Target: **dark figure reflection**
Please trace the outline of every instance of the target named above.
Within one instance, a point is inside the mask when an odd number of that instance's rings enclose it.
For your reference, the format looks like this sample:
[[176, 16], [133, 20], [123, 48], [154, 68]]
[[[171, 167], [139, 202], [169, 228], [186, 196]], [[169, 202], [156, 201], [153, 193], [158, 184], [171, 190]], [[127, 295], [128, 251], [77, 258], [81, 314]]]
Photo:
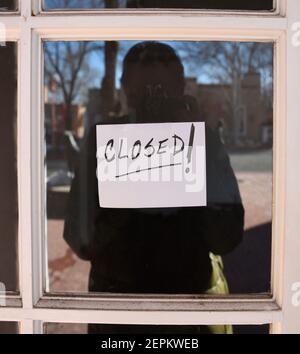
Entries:
[[[213, 280], [216, 264], [211, 254], [223, 255], [233, 250], [242, 240], [244, 224], [244, 212], [237, 183], [228, 157], [217, 133], [206, 127], [207, 171], [207, 207], [155, 209], [107, 209], [99, 207], [96, 174], [96, 131], [95, 126], [90, 132], [84, 149], [81, 153], [80, 164], [72, 184], [67, 217], [65, 223], [64, 238], [78, 256], [91, 262], [89, 292], [129, 293], [200, 294], [208, 292], [214, 285]], [[170, 46], [156, 42], [142, 42], [131, 48], [124, 59], [123, 68], [122, 85], [127, 98], [129, 112], [126, 116], [108, 121], [109, 124], [153, 123], [166, 122], [195, 122], [205, 120], [199, 114], [196, 99], [184, 94], [185, 84], [184, 69], [180, 59]], [[92, 333], [95, 326], [89, 326]], [[201, 331], [207, 331], [201, 326]]]

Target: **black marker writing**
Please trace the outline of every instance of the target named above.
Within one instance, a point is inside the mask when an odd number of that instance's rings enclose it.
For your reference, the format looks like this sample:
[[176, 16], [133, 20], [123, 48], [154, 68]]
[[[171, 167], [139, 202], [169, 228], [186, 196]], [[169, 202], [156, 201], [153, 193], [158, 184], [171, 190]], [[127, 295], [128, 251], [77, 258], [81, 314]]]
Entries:
[[123, 143], [123, 139], [121, 139], [120, 148], [118, 158], [121, 159], [128, 158], [128, 155], [123, 155], [122, 157]]
[[[185, 145], [183, 139], [177, 135], [176, 134], [173, 136], [174, 142], [174, 156], [175, 156], [184, 150]], [[181, 147], [178, 148], [177, 141], [179, 140], [181, 144]]]
[[167, 148], [167, 145], [163, 145], [167, 142], [168, 142], [168, 139], [164, 139], [166, 140], [159, 141], [159, 147], [157, 152], [159, 155], [164, 154], [168, 151], [164, 150]]
[[182, 165], [182, 163], [173, 163], [175, 164], [162, 165], [154, 167], [144, 168], [146, 169], [138, 169], [134, 171], [129, 172], [119, 175], [116, 176], [116, 178], [119, 178], [127, 176], [134, 174], [137, 174], [142, 172], [149, 171], [153, 170], [166, 168], [169, 167], [173, 167]]
[[152, 151], [153, 152], [146, 154], [145, 152], [145, 156], [149, 158], [153, 156], [155, 153], [155, 149], [153, 145], [152, 144], [152, 143], [154, 139], [153, 137], [147, 144], [145, 147], [145, 150], [147, 150], [151, 149]]
[[[132, 152], [132, 160], [134, 160], [138, 158], [140, 156], [141, 152], [142, 145], [140, 140], [139, 140], [137, 141], [136, 141], [133, 147]], [[137, 149], [137, 153], [136, 151]]]
[[[191, 162], [193, 146], [194, 142], [195, 131], [195, 127], [194, 124], [192, 124], [190, 134], [190, 136], [188, 150], [187, 158], [188, 164]], [[186, 173], [189, 173], [190, 171], [190, 170], [188, 167], [186, 170]]]
[[108, 158], [107, 152], [108, 154], [108, 150], [109, 146], [111, 151], [112, 150], [114, 145], [114, 140], [112, 139], [110, 140], [109, 140], [106, 146], [105, 153], [105, 158], [108, 162], [112, 162], [115, 158], [115, 154], [112, 154], [114, 155], [110, 158]]

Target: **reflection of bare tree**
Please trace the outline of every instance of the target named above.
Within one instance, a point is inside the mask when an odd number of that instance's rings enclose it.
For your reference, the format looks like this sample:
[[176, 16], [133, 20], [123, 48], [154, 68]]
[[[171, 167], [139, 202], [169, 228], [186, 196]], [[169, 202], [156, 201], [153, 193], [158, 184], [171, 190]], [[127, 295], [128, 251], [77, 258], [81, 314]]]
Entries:
[[[118, 50], [118, 42], [110, 41], [101, 46], [87, 42], [58, 42], [45, 45], [46, 74], [50, 82], [56, 76], [59, 78], [58, 83], [63, 95], [67, 125], [67, 129], [71, 129], [72, 118], [71, 115], [71, 106], [82, 87], [87, 87], [88, 76], [87, 73], [88, 69], [87, 58], [90, 53], [97, 50], [104, 50], [104, 77], [102, 83], [102, 95], [101, 99], [102, 103], [102, 112], [103, 116], [107, 116], [115, 109], [115, 92], [116, 66]], [[85, 2], [85, 7], [95, 7], [118, 8], [120, 4], [120, 0], [90, 0]], [[45, 3], [53, 8], [58, 7], [78, 7], [82, 6], [82, 1], [72, 0], [52, 0]]]
[[[81, 0], [44, 0], [45, 6], [51, 8], [78, 8], [82, 7], [83, 1]], [[98, 7], [103, 7], [104, 0], [85, 0], [84, 2], [85, 7], [91, 7], [89, 8]]]
[[66, 123], [66, 127], [69, 131], [72, 127], [71, 106], [74, 101], [80, 93], [82, 89], [86, 87], [90, 78], [89, 74], [89, 66], [87, 60], [90, 53], [96, 50], [102, 49], [104, 48], [93, 42], [79, 42], [49, 42], [44, 45], [45, 57], [45, 68], [46, 80], [50, 85], [53, 79], [55, 79], [56, 83], [61, 91], [65, 108]]
[[[187, 63], [195, 70], [200, 70], [202, 75], [208, 77], [210, 81], [220, 84], [220, 88], [224, 88], [222, 92], [227, 104], [229, 113], [236, 123], [239, 118], [242, 98], [241, 96], [242, 92], [241, 88], [244, 77], [250, 73], [259, 73], [264, 81], [262, 85], [262, 96], [269, 105], [272, 103], [272, 77], [273, 55], [273, 49], [272, 44], [255, 42], [248, 43], [232, 42], [185, 42], [180, 47], [181, 53]], [[238, 137], [238, 130], [234, 134], [236, 140]], [[231, 90], [226, 89], [227, 85], [231, 85]], [[234, 127], [238, 127], [237, 123]]]
[[88, 8], [92, 9], [95, 8], [119, 8], [126, 7], [126, 0], [73, 0], [44, 0], [44, 1], [46, 8], [67, 8], [65, 9], [72, 8], [84, 8], [88, 9]]

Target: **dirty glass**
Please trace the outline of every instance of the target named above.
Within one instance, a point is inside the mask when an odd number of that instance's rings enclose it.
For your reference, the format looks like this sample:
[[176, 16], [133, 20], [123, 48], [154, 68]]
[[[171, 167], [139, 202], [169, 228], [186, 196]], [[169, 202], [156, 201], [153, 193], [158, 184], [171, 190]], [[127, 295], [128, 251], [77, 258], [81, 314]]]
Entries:
[[[270, 293], [272, 225], [273, 78], [273, 44], [256, 42], [155, 42], [110, 41], [106, 42], [44, 42], [45, 71], [44, 75], [45, 95], [45, 148], [48, 275], [47, 292], [135, 293], [217, 295]], [[113, 207], [101, 206], [98, 193], [96, 134], [97, 126], [138, 126], [143, 135], [147, 133], [146, 124], [162, 124], [166, 127], [184, 122], [194, 126], [205, 123], [207, 202], [205, 206], [175, 204], [166, 208], [124, 208], [132, 197], [139, 201], [141, 196], [134, 187], [130, 199], [115, 194], [117, 204]], [[143, 154], [150, 154], [152, 141], [141, 141]], [[180, 140], [170, 136], [170, 143], [180, 146]], [[131, 157], [126, 152], [118, 152], [128, 161]], [[164, 153], [165, 142], [161, 141], [160, 152]], [[113, 147], [108, 145], [108, 155]], [[162, 196], [155, 194], [154, 199]]]

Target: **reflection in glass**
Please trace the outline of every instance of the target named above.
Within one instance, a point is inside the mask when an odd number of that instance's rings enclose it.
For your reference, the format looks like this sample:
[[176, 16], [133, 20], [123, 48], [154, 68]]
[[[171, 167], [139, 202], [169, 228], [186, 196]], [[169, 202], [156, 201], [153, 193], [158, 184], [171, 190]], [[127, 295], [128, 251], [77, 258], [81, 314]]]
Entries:
[[48, 10], [53, 9], [86, 9], [121, 8], [144, 8], [148, 9], [159, 8], [200, 9], [215, 9], [238, 10], [273, 10], [273, 0], [254, 0], [250, 1], [232, 0], [89, 0], [85, 1], [77, 0], [44, 0], [44, 9]]
[[17, 87], [17, 62], [16, 44], [12, 43], [4, 43], [0, 48], [0, 119], [1, 123], [0, 136], [0, 159], [2, 166], [0, 172], [0, 228], [1, 232], [0, 243], [0, 292], [7, 291], [17, 291], [18, 287], [17, 264], [18, 264], [17, 243], [18, 221], [18, 197], [17, 174], [17, 134], [16, 130], [17, 118], [17, 103], [16, 99]]
[[[203, 334], [203, 327], [197, 326], [163, 326], [155, 325], [157, 326], [143, 325], [95, 325], [95, 334], [178, 334], [191, 334], [195, 335], [199, 334]], [[263, 325], [225, 326], [211, 326], [206, 329], [206, 333], [213, 334], [225, 333], [228, 334], [269, 334], [269, 325]], [[86, 334], [88, 331], [88, 325], [84, 324], [51, 323], [44, 323], [44, 334]]]
[[[47, 187], [47, 219], [49, 274], [49, 291], [129, 293], [194, 293], [198, 294], [265, 293], [270, 291], [272, 201], [273, 49], [272, 43], [204, 42], [123, 42], [46, 42], [44, 47], [45, 55], [45, 103]], [[96, 189], [95, 124], [112, 123], [205, 121], [207, 126], [207, 158], [208, 208], [176, 208], [165, 210], [127, 210], [99, 208]], [[149, 90], [149, 86], [155, 87], [159, 84], [160, 90]]]
[[18, 323], [14, 322], [0, 322], [0, 334], [18, 334], [19, 332], [19, 328]]
[[0, 0], [0, 14], [1, 12], [12, 11], [16, 11], [18, 8], [18, 1], [16, 0]]

